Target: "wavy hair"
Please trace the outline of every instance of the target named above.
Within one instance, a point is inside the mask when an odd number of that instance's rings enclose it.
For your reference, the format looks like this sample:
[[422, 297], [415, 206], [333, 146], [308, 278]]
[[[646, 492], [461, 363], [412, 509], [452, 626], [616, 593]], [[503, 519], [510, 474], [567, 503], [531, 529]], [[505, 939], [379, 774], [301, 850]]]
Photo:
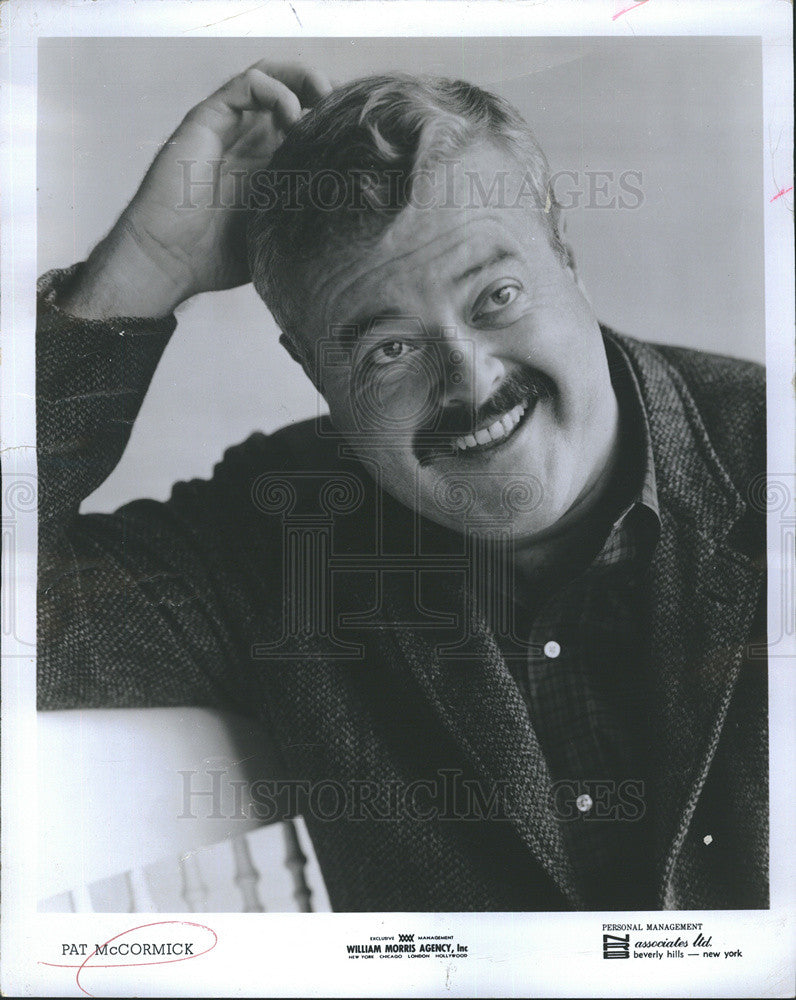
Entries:
[[358, 79], [337, 88], [292, 126], [266, 171], [271, 179], [268, 204], [251, 209], [247, 233], [249, 262], [253, 283], [288, 340], [287, 348], [298, 347], [309, 301], [303, 278], [311, 268], [355, 246], [364, 252], [370, 243], [377, 241], [398, 213], [410, 202], [415, 177], [474, 143], [488, 141], [509, 153], [525, 172], [536, 208], [542, 211], [551, 244], [563, 262], [568, 257], [559, 232], [560, 210], [551, 191], [549, 163], [529, 126], [514, 107], [501, 98], [465, 81], [394, 73]]

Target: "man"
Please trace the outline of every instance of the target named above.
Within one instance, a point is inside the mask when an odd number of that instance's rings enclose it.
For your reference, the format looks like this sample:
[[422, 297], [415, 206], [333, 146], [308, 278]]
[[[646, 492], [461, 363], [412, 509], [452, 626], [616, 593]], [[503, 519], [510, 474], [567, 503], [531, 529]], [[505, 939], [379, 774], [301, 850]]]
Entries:
[[[545, 159], [524, 121], [503, 101], [466, 83], [385, 75], [333, 90], [320, 73], [260, 62], [192, 110], [155, 160], [130, 206], [84, 264], [41, 280], [38, 395], [40, 495], [40, 702], [42, 707], [210, 704], [253, 715], [263, 722], [287, 779], [309, 790], [301, 808], [336, 910], [518, 910], [767, 907], [767, 712], [765, 661], [754, 655], [765, 634], [764, 520], [747, 501], [748, 485], [765, 467], [763, 378], [754, 364], [637, 342], [599, 327], [561, 238]], [[182, 301], [199, 292], [231, 287], [251, 278], [281, 327], [283, 343], [327, 400], [331, 417], [251, 438], [227, 452], [210, 481], [178, 484], [167, 504], [137, 500], [112, 515], [78, 516], [78, 506], [117, 463]], [[223, 162], [205, 204], [186, 208], [184, 162]], [[322, 786], [343, 798], [342, 812], [311, 793]]]

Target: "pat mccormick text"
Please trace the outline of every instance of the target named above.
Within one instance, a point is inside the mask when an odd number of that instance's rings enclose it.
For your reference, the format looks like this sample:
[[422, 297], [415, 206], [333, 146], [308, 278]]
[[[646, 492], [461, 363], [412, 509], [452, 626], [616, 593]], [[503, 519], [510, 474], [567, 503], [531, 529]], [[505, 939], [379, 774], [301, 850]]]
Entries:
[[194, 956], [194, 942], [163, 942], [157, 943], [135, 942], [124, 942], [117, 944], [95, 944], [91, 952], [87, 951], [90, 946], [86, 943], [61, 943], [62, 956], [79, 956], [83, 957], [96, 955], [103, 956]]

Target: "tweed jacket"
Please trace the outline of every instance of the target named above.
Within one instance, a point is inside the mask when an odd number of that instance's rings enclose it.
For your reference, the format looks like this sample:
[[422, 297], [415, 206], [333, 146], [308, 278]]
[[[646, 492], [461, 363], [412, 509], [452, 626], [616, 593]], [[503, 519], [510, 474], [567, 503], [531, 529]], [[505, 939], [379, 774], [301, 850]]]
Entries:
[[[258, 433], [227, 451], [210, 479], [177, 484], [166, 503], [138, 499], [110, 515], [79, 515], [78, 505], [116, 466], [175, 319], [80, 321], [63, 314], [52, 304], [65, 271], [42, 278], [38, 333], [39, 591], [38, 700], [41, 708], [210, 705], [258, 718], [284, 781], [321, 783], [359, 799], [341, 818], [329, 802], [303, 811], [333, 907], [342, 911], [564, 910], [585, 908], [550, 800], [550, 777], [522, 697], [501, 653], [487, 614], [472, 597], [472, 550], [466, 536], [436, 530], [380, 492], [369, 473], [334, 436], [326, 419], [293, 425], [269, 436]], [[653, 819], [654, 908], [751, 908], [768, 906], [768, 720], [765, 644], [765, 517], [755, 499], [765, 467], [764, 372], [754, 364], [675, 347], [656, 346], [603, 330], [625, 353], [640, 386], [649, 421], [660, 505], [661, 533], [645, 583], [648, 642], [639, 652], [639, 669], [650, 670], [654, 721], [649, 734], [654, 768], [644, 798]], [[451, 816], [428, 808], [397, 809], [398, 790], [412, 786], [430, 796], [442, 773], [480, 789], [482, 810]], [[511, 807], [491, 811], [488, 797], [502, 789]]]

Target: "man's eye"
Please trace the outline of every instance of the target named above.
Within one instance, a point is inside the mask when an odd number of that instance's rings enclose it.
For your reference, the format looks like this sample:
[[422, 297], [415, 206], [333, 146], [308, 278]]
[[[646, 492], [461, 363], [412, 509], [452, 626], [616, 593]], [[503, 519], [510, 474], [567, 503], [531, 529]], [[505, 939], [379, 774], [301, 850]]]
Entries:
[[412, 345], [404, 341], [396, 340], [381, 344], [371, 352], [370, 357], [371, 362], [378, 366], [383, 366], [399, 360], [414, 350]]
[[520, 288], [514, 283], [502, 284], [490, 291], [478, 301], [476, 308], [476, 317], [493, 314], [512, 304], [520, 293]]

